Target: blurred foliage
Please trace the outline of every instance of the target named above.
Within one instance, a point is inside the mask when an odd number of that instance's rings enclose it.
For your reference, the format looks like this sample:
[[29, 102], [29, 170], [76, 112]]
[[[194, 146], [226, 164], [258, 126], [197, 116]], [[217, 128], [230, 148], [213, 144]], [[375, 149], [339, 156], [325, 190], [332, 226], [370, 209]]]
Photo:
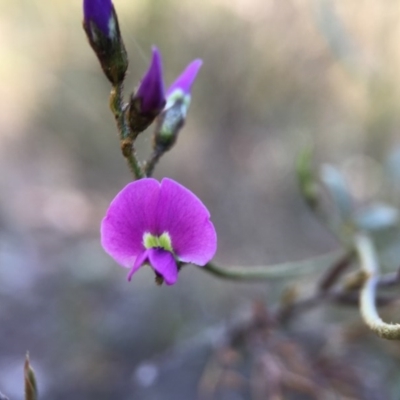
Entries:
[[[12, 400], [23, 397], [23, 356], [28, 348], [34, 364], [41, 399], [69, 399], [191, 399], [202, 394], [211, 399], [258, 399], [248, 388], [249, 371], [255, 367], [258, 389], [260, 373], [282, 377], [282, 367], [296, 373], [292, 357], [301, 357], [304, 369], [297, 374], [317, 382], [326, 392], [306, 392], [296, 398], [398, 399], [399, 344], [380, 341], [366, 332], [355, 310], [325, 307], [304, 315], [271, 337], [261, 330], [246, 338], [244, 347], [228, 346], [222, 360], [238, 358], [239, 377], [235, 371], [226, 378], [235, 388], [211, 397], [204, 374], [219, 354], [211, 344], [218, 333], [209, 327], [226, 327], [238, 308], [258, 300], [273, 307], [282, 289], [279, 285], [226, 283], [201, 274], [194, 268], [186, 268], [175, 288], [155, 287], [150, 271], [144, 270], [128, 285], [125, 272], [103, 253], [99, 243], [98, 225], [111, 199], [131, 177], [120, 154], [113, 118], [108, 109], [109, 86], [83, 34], [81, 3], [46, 0], [0, 0], [0, 274], [0, 390]], [[219, 236], [218, 262], [225, 264], [265, 264], [288, 261], [324, 253], [338, 244], [312, 216], [301, 200], [295, 180], [295, 161], [299, 150], [312, 141], [318, 160], [335, 164], [343, 175], [357, 204], [365, 205], [378, 200], [399, 206], [399, 126], [400, 2], [313, 0], [197, 0], [114, 0], [130, 59], [130, 72], [126, 88], [132, 90], [147, 67], [152, 43], [162, 50], [167, 85], [192, 58], [203, 58], [204, 65], [195, 86], [188, 120], [175, 148], [162, 159], [155, 177], [170, 176], [192, 189], [210, 208]], [[388, 269], [398, 265], [400, 250], [398, 232], [380, 236]], [[149, 154], [150, 135], [141, 136], [139, 152]], [[295, 282], [306, 292], [311, 281]], [[387, 308], [389, 319], [398, 317], [393, 308]], [[195, 341], [205, 333], [208, 339]]]

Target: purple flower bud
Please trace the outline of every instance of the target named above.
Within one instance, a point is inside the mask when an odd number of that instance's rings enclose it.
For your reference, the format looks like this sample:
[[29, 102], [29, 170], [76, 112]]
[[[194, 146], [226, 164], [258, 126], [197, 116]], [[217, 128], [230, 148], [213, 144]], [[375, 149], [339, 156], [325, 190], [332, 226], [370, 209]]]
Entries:
[[119, 29], [118, 19], [111, 0], [84, 0], [83, 5], [83, 9], [84, 17], [83, 26], [88, 38], [90, 44], [99, 59], [102, 69], [109, 80], [113, 85], [117, 85], [123, 83], [128, 66], [128, 59], [124, 44]]
[[163, 111], [157, 119], [157, 125], [154, 133], [153, 144], [153, 148], [157, 153], [162, 154], [171, 149], [176, 142], [179, 132], [183, 127], [185, 123], [185, 118], [187, 111], [187, 106], [182, 99], [174, 102]]
[[113, 33], [109, 31], [113, 29], [112, 25], [113, 13], [113, 6], [111, 0], [84, 0], [83, 6], [84, 16], [84, 20], [86, 24], [93, 23], [105, 35], [109, 37]]
[[190, 91], [197, 75], [202, 65], [202, 60], [198, 59], [190, 63], [167, 91], [167, 103], [164, 110], [157, 119], [157, 126], [154, 135], [154, 150], [161, 154], [171, 149], [177, 139], [179, 132], [184, 125], [190, 103], [191, 97]]
[[142, 80], [136, 93], [135, 97], [140, 99], [141, 105], [141, 111], [146, 114], [149, 113], [160, 112], [165, 104], [164, 84], [162, 74], [162, 62], [160, 53], [155, 46], [152, 51], [153, 51], [151, 63], [149, 68]]
[[162, 63], [160, 53], [156, 47], [154, 47], [150, 65], [141, 82], [137, 91], [131, 98], [129, 109], [129, 118], [131, 129], [136, 135], [146, 129], [153, 121], [157, 115], [161, 112], [164, 107], [166, 102], [165, 99], [164, 86], [162, 74]]

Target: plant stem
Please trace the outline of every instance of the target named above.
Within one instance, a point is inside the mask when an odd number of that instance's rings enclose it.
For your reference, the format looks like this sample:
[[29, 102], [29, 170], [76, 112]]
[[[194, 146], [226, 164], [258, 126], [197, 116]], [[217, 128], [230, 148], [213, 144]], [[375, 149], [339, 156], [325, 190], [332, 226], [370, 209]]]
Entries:
[[146, 161], [145, 166], [144, 168], [146, 177], [151, 177], [154, 171], [154, 169], [159, 160], [163, 154], [163, 152], [156, 148], [157, 149], [154, 149], [149, 159]]
[[136, 136], [134, 132], [132, 132], [126, 118], [126, 111], [127, 105], [123, 103], [123, 83], [117, 85], [111, 90], [110, 99], [110, 107], [114, 115], [116, 120], [120, 138], [122, 155], [126, 158], [129, 167], [134, 176], [135, 179], [140, 179], [145, 177], [144, 172], [137, 158], [134, 144], [134, 140]]
[[336, 261], [339, 257], [343, 257], [343, 252], [341, 250], [306, 260], [267, 266], [239, 267], [223, 268], [211, 262], [202, 267], [202, 270], [221, 278], [239, 281], [268, 280], [273, 280], [282, 279], [290, 277], [297, 277], [302, 276], [316, 269], [322, 269], [329, 266]]
[[336, 263], [332, 265], [332, 267], [326, 271], [319, 283], [318, 287], [319, 291], [324, 292], [328, 291], [332, 287], [351, 264], [354, 259], [354, 251], [351, 250], [346, 253], [339, 259], [338, 259]]
[[145, 177], [145, 174], [142, 168], [140, 163], [137, 158], [133, 140], [129, 138], [121, 142], [121, 150], [123, 155], [126, 159], [129, 167], [134, 176], [135, 179], [141, 179]]
[[374, 333], [383, 338], [393, 340], [400, 340], [400, 324], [389, 324], [384, 322], [379, 316], [376, 306], [376, 289], [379, 282], [379, 264], [375, 248], [373, 242], [369, 236], [365, 234], [358, 234], [355, 238], [355, 245], [360, 262], [361, 269], [365, 274], [365, 281], [360, 293], [360, 304], [361, 314], [364, 321]]

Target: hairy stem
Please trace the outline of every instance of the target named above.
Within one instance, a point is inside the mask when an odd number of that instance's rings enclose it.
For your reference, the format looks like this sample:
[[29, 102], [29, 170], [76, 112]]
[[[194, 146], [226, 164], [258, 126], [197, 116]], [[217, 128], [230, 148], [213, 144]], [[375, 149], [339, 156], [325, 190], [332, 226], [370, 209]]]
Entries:
[[134, 132], [132, 132], [126, 118], [126, 111], [127, 105], [123, 103], [123, 85], [122, 83], [113, 87], [110, 96], [110, 107], [115, 117], [119, 133], [121, 144], [121, 151], [127, 162], [130, 169], [133, 174], [135, 179], [140, 179], [145, 177], [144, 172], [137, 158], [134, 144], [134, 140], [136, 136]]
[[400, 324], [389, 324], [384, 322], [379, 316], [376, 306], [376, 289], [379, 282], [379, 264], [375, 248], [373, 242], [369, 236], [365, 234], [358, 234], [355, 239], [355, 244], [359, 259], [361, 268], [365, 275], [365, 281], [360, 293], [360, 302], [361, 314], [364, 321], [374, 333], [383, 338], [393, 340], [400, 340]]

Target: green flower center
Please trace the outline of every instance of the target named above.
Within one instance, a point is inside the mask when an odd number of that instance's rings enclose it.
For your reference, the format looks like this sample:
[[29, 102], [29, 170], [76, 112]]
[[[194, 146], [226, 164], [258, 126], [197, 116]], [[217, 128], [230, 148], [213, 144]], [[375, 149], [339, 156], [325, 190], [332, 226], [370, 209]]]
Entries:
[[166, 232], [159, 236], [155, 236], [147, 232], [143, 235], [143, 244], [146, 249], [157, 248], [161, 248], [172, 253], [173, 252], [171, 239], [168, 233]]

